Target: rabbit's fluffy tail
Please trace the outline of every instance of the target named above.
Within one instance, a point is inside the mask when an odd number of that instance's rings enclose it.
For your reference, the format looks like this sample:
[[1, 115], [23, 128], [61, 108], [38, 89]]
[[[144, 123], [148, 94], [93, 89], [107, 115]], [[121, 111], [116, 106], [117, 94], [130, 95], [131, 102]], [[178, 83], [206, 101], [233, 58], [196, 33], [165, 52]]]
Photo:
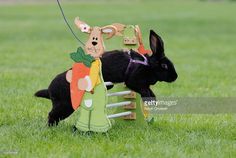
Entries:
[[50, 98], [49, 94], [48, 89], [45, 89], [37, 91], [34, 95], [37, 97], [46, 98], [46, 99], [50, 99]]

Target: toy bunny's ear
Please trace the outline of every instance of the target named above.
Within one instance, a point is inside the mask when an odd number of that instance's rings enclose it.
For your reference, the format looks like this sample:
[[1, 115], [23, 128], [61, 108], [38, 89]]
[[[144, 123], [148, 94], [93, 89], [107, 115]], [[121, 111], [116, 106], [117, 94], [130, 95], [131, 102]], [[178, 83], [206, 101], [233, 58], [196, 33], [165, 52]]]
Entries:
[[125, 25], [123, 24], [118, 23], [115, 23], [111, 25], [115, 27], [116, 27], [117, 30], [116, 35], [118, 36], [122, 36], [123, 34], [123, 30], [125, 29]]
[[76, 17], [74, 21], [75, 25], [82, 31], [80, 32], [90, 33], [91, 31], [91, 27], [87, 24], [79, 19], [79, 17]]
[[106, 39], [108, 39], [112, 37], [116, 34], [116, 30], [117, 31], [115, 27], [111, 25], [107, 25], [109, 26], [105, 26], [101, 28], [102, 32], [103, 33], [108, 35]]

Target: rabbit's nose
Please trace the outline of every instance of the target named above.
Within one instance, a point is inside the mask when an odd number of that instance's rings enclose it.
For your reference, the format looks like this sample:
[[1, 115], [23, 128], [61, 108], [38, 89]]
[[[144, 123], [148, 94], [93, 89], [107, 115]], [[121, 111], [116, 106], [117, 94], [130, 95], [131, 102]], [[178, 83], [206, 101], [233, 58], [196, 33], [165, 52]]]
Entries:
[[94, 46], [97, 45], [97, 42], [93, 41], [92, 43]]

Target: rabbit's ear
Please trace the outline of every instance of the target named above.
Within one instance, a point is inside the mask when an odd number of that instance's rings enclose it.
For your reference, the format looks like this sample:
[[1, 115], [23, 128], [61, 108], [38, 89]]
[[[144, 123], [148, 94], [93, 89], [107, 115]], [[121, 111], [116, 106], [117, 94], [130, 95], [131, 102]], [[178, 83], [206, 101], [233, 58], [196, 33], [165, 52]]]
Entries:
[[150, 34], [149, 38], [150, 42], [150, 47], [153, 53], [153, 55], [157, 55], [159, 57], [163, 57], [164, 55], [164, 45], [163, 41], [160, 36], [159, 36], [152, 30], [150, 30]]
[[117, 30], [115, 29], [117, 28], [111, 25], [107, 25], [109, 26], [105, 26], [101, 28], [103, 34], [107, 34], [108, 35], [106, 39], [108, 39], [114, 36], [115, 35]]
[[91, 27], [87, 24], [79, 19], [79, 17], [76, 17], [74, 21], [75, 25], [83, 32], [87, 33], [91, 33]]

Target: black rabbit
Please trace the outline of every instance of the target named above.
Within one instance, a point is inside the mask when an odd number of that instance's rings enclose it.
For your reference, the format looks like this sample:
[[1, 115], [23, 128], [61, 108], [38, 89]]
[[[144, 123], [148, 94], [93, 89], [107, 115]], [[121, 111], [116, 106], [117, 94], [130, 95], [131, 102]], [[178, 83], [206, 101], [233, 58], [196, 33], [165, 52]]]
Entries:
[[[178, 76], [175, 70], [173, 63], [165, 56], [164, 51], [164, 44], [160, 36], [158, 36], [155, 32], [151, 30], [150, 33], [150, 46], [153, 53], [151, 56], [145, 55], [148, 65], [133, 63], [130, 65], [130, 59], [142, 61], [144, 57], [132, 50], [128, 53], [123, 51], [116, 50], [104, 53], [105, 54], [101, 57], [102, 65], [102, 70], [104, 81], [110, 81], [116, 83], [125, 82], [126, 86], [131, 89], [137, 92], [144, 98], [155, 98], [154, 94], [150, 88], [150, 85], [154, 85], [158, 81], [172, 82], [176, 80]], [[57, 125], [59, 121], [64, 119], [71, 115], [74, 111], [71, 104], [70, 91], [70, 86], [66, 79], [66, 72], [63, 72], [55, 77], [47, 89], [36, 92], [34, 96], [50, 99], [52, 102], [53, 107], [48, 116], [48, 126]]]

